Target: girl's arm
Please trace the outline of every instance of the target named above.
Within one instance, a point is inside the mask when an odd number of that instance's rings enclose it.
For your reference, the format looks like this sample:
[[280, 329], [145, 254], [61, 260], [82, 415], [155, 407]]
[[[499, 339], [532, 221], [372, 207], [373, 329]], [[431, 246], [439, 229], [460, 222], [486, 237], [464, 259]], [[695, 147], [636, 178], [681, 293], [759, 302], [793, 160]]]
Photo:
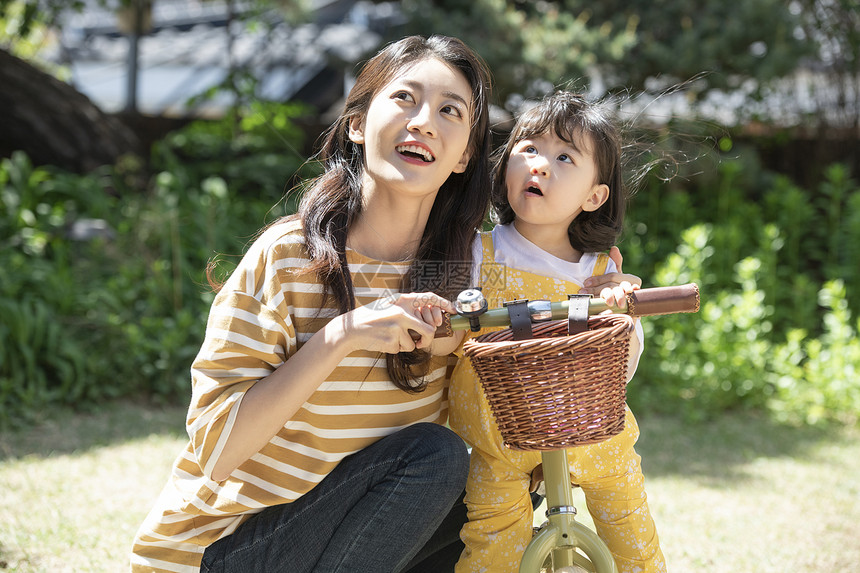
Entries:
[[461, 344], [465, 335], [465, 331], [455, 331], [453, 336], [443, 337], [435, 339], [431, 347], [431, 353], [435, 356], [445, 356], [454, 352]]
[[[213, 467], [211, 478], [216, 481], [223, 481], [238, 467], [266, 445], [269, 441], [295, 414], [348, 354], [359, 349], [392, 353], [430, 347], [436, 327], [441, 323], [441, 310], [453, 310], [447, 301], [431, 293], [400, 295], [395, 302], [378, 301], [337, 317], [316, 333], [297, 351], [269, 375], [257, 381], [247, 390], [240, 403], [233, 426]], [[414, 342], [410, 331], [417, 333], [421, 337]], [[427, 322], [426, 315], [433, 322]]]
[[[642, 352], [639, 333], [638, 332], [632, 336], [631, 335], [627, 374], [626, 378], [628, 382], [631, 380], [637, 369], [640, 356]], [[641, 325], [638, 317], [634, 319], [636, 322], [636, 329], [641, 332]]]
[[[627, 306], [626, 294], [639, 289], [639, 285], [624, 280], [617, 286], [603, 288], [599, 296], [610, 306], [616, 306], [622, 310], [626, 310]], [[627, 382], [631, 380], [638, 366], [638, 362], [641, 355], [641, 327], [638, 317], [634, 317], [636, 331], [630, 339], [630, 344], [628, 365], [627, 372]]]
[[[609, 255], [616, 267], [616, 272], [590, 277], [584, 281], [584, 287], [580, 292], [593, 294], [602, 298], [609, 306], [617, 306], [626, 310], [626, 294], [639, 288], [643, 282], [638, 276], [622, 273], [622, 266], [623, 258], [618, 247], [614, 245], [610, 250]], [[628, 382], [632, 378], [638, 366], [638, 362], [641, 355], [641, 347], [640, 332], [631, 337], [627, 377]], [[641, 331], [641, 327], [638, 318], [635, 318], [637, 331]]]

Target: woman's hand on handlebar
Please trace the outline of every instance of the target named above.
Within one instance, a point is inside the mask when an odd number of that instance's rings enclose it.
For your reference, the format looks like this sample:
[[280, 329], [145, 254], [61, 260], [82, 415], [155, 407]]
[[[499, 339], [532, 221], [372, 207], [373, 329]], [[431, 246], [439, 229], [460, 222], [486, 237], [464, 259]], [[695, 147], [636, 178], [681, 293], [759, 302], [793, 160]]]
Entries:
[[417, 349], [429, 349], [433, 340], [436, 328], [442, 323], [442, 311], [454, 312], [453, 305], [447, 300], [431, 292], [421, 293], [395, 294], [390, 297], [380, 299], [340, 316], [338, 324], [332, 326], [340, 329], [334, 336], [342, 336], [348, 350], [353, 351], [361, 349], [390, 353], [407, 352]]
[[616, 272], [590, 277], [584, 281], [584, 286], [580, 292], [599, 296], [610, 306], [626, 310], [627, 303], [626, 298], [627, 293], [641, 288], [642, 280], [638, 276], [629, 274], [623, 273], [622, 268], [623, 259], [620, 250], [617, 246], [612, 246], [608, 256], [615, 262]]

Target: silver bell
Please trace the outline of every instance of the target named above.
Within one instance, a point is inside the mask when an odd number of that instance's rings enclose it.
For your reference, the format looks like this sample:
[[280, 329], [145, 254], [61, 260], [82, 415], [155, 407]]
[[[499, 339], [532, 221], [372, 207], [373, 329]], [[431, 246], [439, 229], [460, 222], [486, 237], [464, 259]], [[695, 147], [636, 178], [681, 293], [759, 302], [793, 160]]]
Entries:
[[454, 306], [459, 314], [467, 316], [471, 314], [483, 312], [487, 307], [487, 302], [482, 292], [477, 289], [468, 289], [459, 293]]

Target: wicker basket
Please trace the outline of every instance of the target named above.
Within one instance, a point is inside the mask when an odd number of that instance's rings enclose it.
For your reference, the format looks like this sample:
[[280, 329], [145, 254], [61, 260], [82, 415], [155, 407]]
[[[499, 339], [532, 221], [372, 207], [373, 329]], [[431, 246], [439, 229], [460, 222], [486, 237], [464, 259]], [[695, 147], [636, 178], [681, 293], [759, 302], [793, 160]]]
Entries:
[[568, 320], [548, 322], [533, 326], [534, 339], [514, 341], [510, 329], [488, 333], [464, 343], [464, 354], [470, 358], [479, 377], [506, 446], [521, 450], [549, 450], [601, 442], [621, 432], [624, 427], [626, 391], [626, 377], [630, 338], [634, 329], [633, 318], [620, 314], [607, 314], [589, 318], [589, 330], [572, 336], [567, 334]]

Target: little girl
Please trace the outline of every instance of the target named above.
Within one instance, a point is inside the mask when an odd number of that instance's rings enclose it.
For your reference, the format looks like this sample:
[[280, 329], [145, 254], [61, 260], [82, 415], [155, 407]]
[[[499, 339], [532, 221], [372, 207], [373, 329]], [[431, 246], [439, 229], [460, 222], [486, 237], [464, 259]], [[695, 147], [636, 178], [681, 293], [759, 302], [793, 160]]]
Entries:
[[326, 135], [320, 157], [326, 169], [304, 195], [298, 215], [275, 222], [259, 236], [219, 292], [211, 308], [205, 339], [192, 367], [192, 395], [187, 417], [188, 443], [176, 460], [165, 488], [135, 537], [131, 559], [132, 571], [207, 572], [404, 571], [422, 567], [447, 537], [439, 523], [450, 523], [454, 541], [463, 521], [445, 518], [462, 493], [468, 470], [468, 455], [462, 440], [446, 427], [450, 349], [432, 337], [451, 296], [466, 286], [469, 279], [430, 270], [471, 264], [472, 243], [490, 196], [488, 116], [490, 77], [482, 60], [459, 40], [436, 36], [406, 38], [388, 46], [366, 63], [345, 103], [344, 111]]
[[[495, 166], [492, 202], [499, 223], [492, 232], [482, 233], [474, 248], [476, 262], [481, 264], [481, 278], [475, 278], [492, 308], [512, 299], [560, 299], [592, 282], [587, 277], [616, 272], [616, 263], [601, 252], [611, 248], [620, 232], [626, 204], [622, 186], [620, 133], [601, 107], [569, 92], [558, 92], [521, 115]], [[459, 572], [489, 571], [496, 573], [517, 571], [521, 557], [532, 535], [533, 509], [529, 493], [532, 482], [539, 479], [540, 452], [518, 451], [506, 448], [470, 361], [461, 359], [454, 372], [450, 394], [450, 426], [473, 447], [465, 496], [469, 520], [460, 533], [465, 547], [455, 570]], [[608, 545], [621, 572], [666, 571], [654, 524], [646, 502], [639, 457], [633, 449], [639, 433], [635, 417], [627, 408], [624, 432], [602, 443], [569, 449], [571, 480], [581, 486], [599, 535]], [[631, 275], [616, 275], [618, 287], [602, 289], [601, 296], [610, 304], [623, 301], [624, 294], [638, 287], [639, 280]], [[632, 339], [628, 381], [636, 366], [641, 349], [641, 326], [636, 322], [637, 335]]]

